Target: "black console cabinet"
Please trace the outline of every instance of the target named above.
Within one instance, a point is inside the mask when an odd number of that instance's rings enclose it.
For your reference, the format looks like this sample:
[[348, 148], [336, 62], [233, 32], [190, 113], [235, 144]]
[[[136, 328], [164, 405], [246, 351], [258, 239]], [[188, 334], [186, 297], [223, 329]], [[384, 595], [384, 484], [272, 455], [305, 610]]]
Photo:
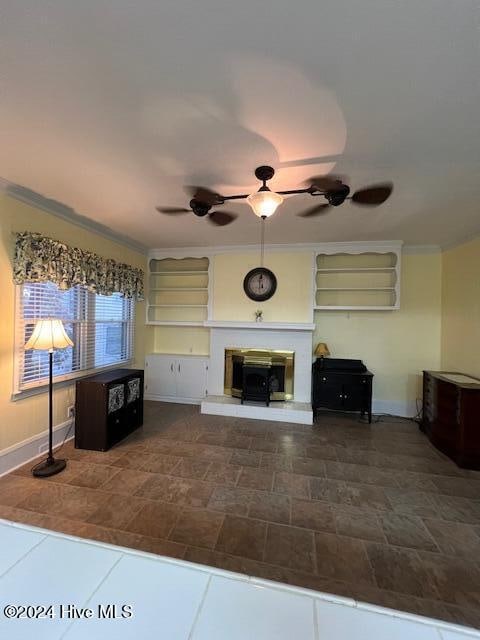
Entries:
[[361, 361], [357, 360], [327, 359], [320, 358], [313, 364], [312, 379], [313, 392], [312, 397], [312, 403], [314, 414], [321, 408], [343, 411], [359, 411], [363, 415], [367, 414], [370, 424], [372, 416], [372, 386], [373, 374], [367, 370]]
[[76, 382], [75, 428], [75, 448], [103, 451], [107, 450], [143, 424], [143, 404], [144, 374], [143, 370], [131, 369], [117, 369], [86, 378]]

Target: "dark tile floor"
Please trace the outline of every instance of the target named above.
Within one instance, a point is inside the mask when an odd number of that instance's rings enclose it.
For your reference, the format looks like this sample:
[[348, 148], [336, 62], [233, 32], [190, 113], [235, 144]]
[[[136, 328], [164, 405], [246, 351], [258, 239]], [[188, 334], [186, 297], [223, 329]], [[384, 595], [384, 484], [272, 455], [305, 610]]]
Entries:
[[146, 402], [145, 426], [123, 443], [106, 453], [77, 450], [68, 442], [61, 453], [69, 460], [66, 471], [45, 481], [30, 476], [31, 464], [0, 480], [0, 517], [72, 534], [346, 596], [480, 628], [480, 473], [461, 470], [434, 449], [413, 422], [391, 419], [371, 425], [360, 423], [356, 417], [327, 413], [318, 418], [313, 428], [299, 425], [200, 415], [198, 407]]

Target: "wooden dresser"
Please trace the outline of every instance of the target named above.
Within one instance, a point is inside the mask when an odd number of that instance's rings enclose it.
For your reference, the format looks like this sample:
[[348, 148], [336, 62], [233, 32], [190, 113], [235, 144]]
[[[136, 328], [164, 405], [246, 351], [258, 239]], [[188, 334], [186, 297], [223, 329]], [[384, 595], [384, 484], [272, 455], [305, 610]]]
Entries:
[[480, 379], [456, 372], [445, 372], [423, 371], [423, 416], [421, 428], [436, 447], [456, 462], [458, 466], [471, 469], [480, 469]]
[[144, 371], [135, 369], [115, 369], [80, 380], [76, 384], [75, 435], [75, 448], [105, 451], [124, 438], [143, 423]]

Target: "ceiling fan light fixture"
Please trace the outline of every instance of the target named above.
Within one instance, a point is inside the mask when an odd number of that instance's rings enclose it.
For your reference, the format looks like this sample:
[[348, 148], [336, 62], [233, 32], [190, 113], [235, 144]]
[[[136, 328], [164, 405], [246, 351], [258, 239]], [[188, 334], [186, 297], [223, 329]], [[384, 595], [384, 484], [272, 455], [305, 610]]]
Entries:
[[273, 178], [275, 171], [271, 166], [263, 165], [255, 168], [255, 177], [263, 183], [259, 190], [251, 194], [222, 195], [204, 187], [189, 187], [188, 190], [193, 196], [190, 202], [190, 208], [168, 207], [157, 207], [158, 212], [166, 214], [181, 214], [191, 212], [200, 217], [207, 217], [210, 222], [218, 226], [224, 226], [235, 220], [236, 214], [223, 211], [211, 211], [212, 206], [217, 207], [231, 200], [246, 200], [257, 217], [261, 218], [262, 222], [273, 215], [284, 200], [284, 195], [308, 194], [312, 196], [322, 196], [326, 201], [297, 214], [302, 217], [306, 218], [323, 213], [331, 207], [338, 207], [348, 198], [353, 204], [373, 207], [382, 204], [389, 198], [393, 189], [393, 183], [387, 182], [378, 184], [358, 190], [350, 196], [350, 187], [344, 183], [344, 178], [335, 175], [323, 176], [314, 176], [308, 180], [308, 186], [296, 189], [283, 190], [278, 193], [271, 191], [266, 183]]
[[251, 207], [256, 216], [263, 218], [269, 217], [273, 215], [280, 204], [284, 201], [284, 197], [280, 194], [273, 192], [267, 187], [262, 187], [256, 192], [247, 197], [247, 202]]

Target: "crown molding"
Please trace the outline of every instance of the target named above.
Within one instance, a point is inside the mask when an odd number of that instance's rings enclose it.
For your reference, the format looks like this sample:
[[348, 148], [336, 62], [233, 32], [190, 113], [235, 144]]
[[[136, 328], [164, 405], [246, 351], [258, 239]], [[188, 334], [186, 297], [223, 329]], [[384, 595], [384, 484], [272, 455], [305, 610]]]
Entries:
[[94, 221], [78, 213], [73, 209], [62, 203], [52, 199], [47, 198], [36, 192], [20, 185], [13, 183], [4, 178], [0, 177], [0, 192], [18, 201], [46, 212], [77, 226], [92, 232], [114, 242], [122, 245], [136, 252], [147, 255], [148, 249], [146, 246], [131, 239], [121, 234], [115, 232], [100, 223]]
[[470, 243], [480, 239], [480, 232], [475, 234], [462, 237], [462, 238], [442, 245], [441, 249], [443, 253], [448, 250], [453, 249], [462, 245]]
[[[265, 249], [269, 252], [298, 252], [347, 251], [358, 251], [367, 250], [390, 251], [400, 250], [404, 242], [395, 240], [393, 241], [365, 241], [310, 243], [270, 244], [265, 244]], [[206, 257], [218, 254], [233, 253], [252, 253], [260, 251], [260, 244], [206, 246], [198, 247], [156, 248], [148, 251], [148, 258], [183, 257], [187, 255], [191, 257]]]
[[438, 245], [404, 245], [402, 251], [403, 254], [434, 254], [442, 252], [442, 248]]
[[[114, 231], [98, 222], [78, 213], [74, 209], [55, 200], [47, 198], [36, 192], [20, 185], [15, 184], [0, 176], [0, 192], [20, 202], [47, 212], [70, 223], [87, 230], [151, 258], [183, 256], [187, 254], [193, 257], [204, 257], [210, 255], [242, 252], [251, 253], [260, 251], [260, 244], [228, 245], [192, 247], [158, 248], [150, 249], [145, 245]], [[480, 238], [480, 234], [469, 236], [441, 245], [403, 245], [402, 241], [368, 241], [305, 243], [265, 244], [265, 248], [270, 252], [296, 252], [332, 250], [359, 250], [365, 247], [371, 249], [397, 249], [401, 247], [404, 254], [433, 254], [442, 252]]]

